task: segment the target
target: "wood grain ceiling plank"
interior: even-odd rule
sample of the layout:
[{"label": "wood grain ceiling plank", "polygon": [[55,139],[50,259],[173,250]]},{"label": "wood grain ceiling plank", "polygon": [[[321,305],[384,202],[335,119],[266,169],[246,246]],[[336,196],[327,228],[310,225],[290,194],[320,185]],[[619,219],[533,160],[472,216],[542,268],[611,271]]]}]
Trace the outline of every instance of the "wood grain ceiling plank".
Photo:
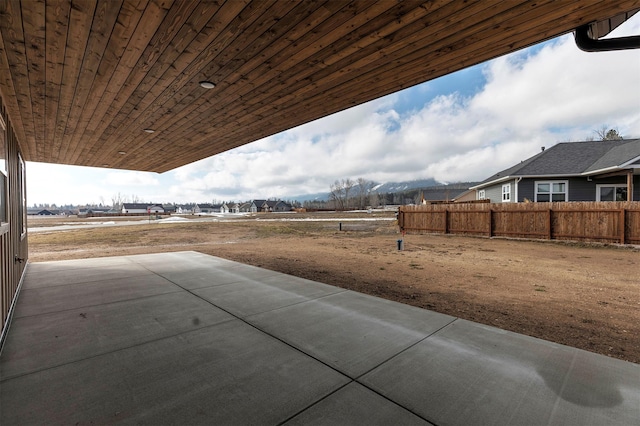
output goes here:
[{"label": "wood grain ceiling plank", "polygon": [[61,145],[60,155],[63,159],[68,152],[72,152],[74,147],[69,144],[73,139],[81,116],[91,94],[100,64],[103,59],[109,40],[114,29],[123,0],[98,0],[82,63],[76,84],[75,91],[65,129],[64,136],[65,142]]},{"label": "wood grain ceiling plank", "polygon": [[[356,38],[360,39],[369,34],[378,32],[380,39],[387,33],[379,33],[379,28],[387,26],[389,22],[396,22],[400,16],[410,16],[400,25],[405,25],[423,15],[424,11],[419,4],[412,4],[411,7],[421,9],[421,14],[412,14],[413,8],[403,8],[410,3],[404,2],[397,7],[393,8],[369,10],[359,16],[359,20],[354,20],[341,27],[342,32],[330,40],[325,39],[325,43],[318,43],[319,46],[329,46],[324,49],[328,55],[334,54],[330,49],[334,42],[342,40],[350,34],[344,32],[346,28],[352,31],[361,31]],[[260,69],[255,73],[248,75],[247,79],[257,84],[264,83],[260,90],[255,89],[251,92],[246,91],[247,84],[235,86],[245,90],[241,96],[247,96],[247,103],[252,103],[259,94],[264,94],[266,100],[271,99],[273,94],[273,87],[284,87],[283,91],[288,90],[289,85],[285,83],[288,79],[297,80],[297,75],[313,72],[303,58],[297,65],[289,68],[289,72],[284,75],[276,76],[265,70]],[[221,98],[216,100],[217,109],[227,117],[232,113],[234,109],[229,109],[229,105],[237,103],[235,98]],[[206,120],[208,114],[211,121],[221,121],[222,117],[218,120],[216,116],[211,116],[210,111],[200,109],[191,113],[200,114],[195,121]],[[320,59],[313,58],[314,63],[321,63]],[[235,112],[242,113],[241,109]],[[223,95],[228,95],[226,90]],[[305,59],[309,60],[308,54]],[[364,26],[365,30],[360,29]]]},{"label": "wood grain ceiling plank", "polygon": [[[413,6],[421,9],[421,14],[413,14],[411,9],[394,8],[390,10],[385,10],[386,14],[381,16],[382,10],[376,10],[375,15],[369,14],[361,15],[359,22],[352,22],[347,28],[359,30],[363,26],[367,27],[356,38],[360,39],[371,33],[376,33],[379,38],[383,38],[388,32],[379,32],[379,28],[384,28],[389,25],[389,22],[396,22],[400,16],[423,16],[424,12],[418,4]],[[263,80],[259,75],[254,78],[260,82],[266,82],[272,87],[274,78],[265,72],[262,72],[265,76]],[[271,99],[269,89],[265,89],[259,94],[255,91],[249,94],[251,99],[247,102],[251,102],[254,98],[260,94],[265,94],[265,100]],[[218,111],[224,111],[225,116],[228,117],[233,113],[221,99],[216,102],[223,105]],[[294,68],[291,78],[296,74],[302,73],[310,68],[304,62],[299,70]],[[327,45],[324,51],[329,55],[333,54],[331,42],[320,43],[321,46]],[[205,120],[208,112],[204,112],[196,121]],[[288,90],[288,86],[283,82],[277,82],[277,86],[283,87],[286,86],[284,90]],[[443,15],[438,16],[445,16],[454,12],[454,10],[446,10]],[[346,35],[343,33],[333,40],[342,40]],[[406,25],[414,20],[409,18],[401,25]],[[247,111],[239,110],[235,110],[239,114],[243,114]],[[314,58],[315,62],[319,64],[320,60]],[[282,81],[287,77],[279,77]],[[476,13],[475,9],[469,13]],[[176,131],[178,135],[182,129]],[[377,51],[374,46],[373,51]],[[403,6],[408,3],[402,3]],[[202,110],[196,112],[202,113]],[[256,119],[255,115],[252,119]],[[376,21],[376,16],[379,17]]]},{"label": "wood grain ceiling plank", "polygon": [[[511,45],[519,40],[525,41],[530,39],[533,31],[541,31],[538,25],[530,24],[530,30],[519,34],[519,38],[514,37],[513,29],[509,30],[496,36],[494,40],[488,40],[478,37],[470,43],[466,53],[462,50],[462,46],[458,49],[465,58],[460,61],[474,63],[479,55],[494,56],[503,53],[504,47],[499,44],[507,36]],[[304,101],[289,108],[299,111],[306,115],[313,116],[319,112],[315,106],[320,98],[324,100],[341,97],[337,94],[327,97],[326,93],[320,97],[315,98],[304,98]],[[374,76],[367,80],[358,82],[358,86],[341,86],[342,90],[350,91],[350,89],[356,91],[360,88],[376,87],[376,90],[370,90],[363,96],[371,97],[379,93],[379,89],[386,88],[379,77]],[[421,70],[409,75],[403,72],[413,69],[424,69],[423,64],[416,63],[421,59],[416,59],[416,61],[405,64],[402,68],[396,68],[396,72],[401,73],[405,81],[418,81],[423,74]],[[563,14],[555,14],[549,13],[548,17],[554,16],[559,19],[550,21],[552,30],[545,32],[545,37],[552,37],[557,35],[557,27],[561,25],[567,26],[567,16]],[[246,128],[247,123],[240,122],[239,125],[246,131],[256,131],[261,128],[268,128],[275,123],[262,123],[254,128]],[[397,82],[390,81],[387,85],[386,91],[390,93],[397,91]],[[521,19],[523,24],[531,21],[530,17],[523,16]],[[494,46],[487,53],[486,45]],[[237,135],[224,131],[231,138]],[[434,67],[439,70],[439,64],[435,63]],[[442,64],[449,61],[443,59]],[[518,25],[519,29],[525,28]],[[470,42],[471,38],[465,41]]]},{"label": "wood grain ceiling plank", "polygon": [[[297,7],[288,11],[282,10],[287,15],[276,21],[287,23],[284,25],[277,25],[272,22],[270,28],[265,30],[268,36],[259,36],[258,31],[256,38],[246,47],[236,55],[244,59],[239,60],[235,59],[223,58],[220,60],[226,64],[221,67],[219,73],[226,69],[233,70],[237,69],[238,64],[246,64],[247,58],[264,57],[273,45],[273,40],[277,41],[279,40],[284,44],[279,48],[283,48],[286,42],[282,41],[284,34],[288,33],[298,22],[306,20],[316,9],[316,5],[309,2],[299,3]],[[161,118],[169,113],[173,115],[184,114],[204,104],[206,109],[212,107],[204,97],[207,93],[194,83],[190,93],[182,98],[174,104],[164,105],[160,108],[156,110],[155,115]],[[214,77],[214,81],[219,81],[221,77]],[[231,52],[239,48],[230,48]],[[262,62],[259,58],[255,63]],[[178,96],[174,96],[173,100],[178,99]],[[294,6],[294,3],[290,3],[289,6]],[[202,99],[196,99],[199,97],[203,97]],[[153,141],[157,144],[157,140]]]},{"label": "wood grain ceiling plank", "polygon": [[25,46],[30,89],[30,96],[34,126],[34,136],[36,140],[36,155],[49,159],[50,146],[45,143],[45,99],[46,77],[45,52],[45,4],[43,0],[35,0],[22,4],[22,16]]},{"label": "wood grain ceiling plank", "polygon": [[[126,80],[121,86],[119,91],[110,104],[107,112],[99,123],[95,121],[88,129],[99,138],[99,144],[109,143],[108,136],[113,133],[119,125],[125,126],[126,115],[124,111],[131,111],[134,107],[131,103],[130,99],[144,80],[148,78],[147,71],[152,71],[161,57],[159,47],[165,48],[169,45],[164,38],[169,28],[178,28],[173,25],[171,16],[175,19],[175,9],[174,14],[167,17],[154,14],[153,19],[146,18],[142,21],[148,24],[152,22],[159,31],[155,31],[151,40],[136,40],[132,45],[131,49],[144,49],[144,53],[138,58]],[[122,148],[117,147],[109,152],[104,153],[103,158],[113,161],[113,154]],[[144,34],[151,33],[150,26],[145,28]],[[162,65],[171,68],[173,63]],[[160,83],[166,85],[167,81]]]},{"label": "wood grain ceiling plank", "polygon": [[108,92],[109,87],[119,87],[124,80],[123,74],[127,75],[130,69],[129,58],[133,52],[127,50],[128,45],[148,3],[148,0],[129,0],[121,6],[110,37],[99,65],[85,105],[82,111],[72,136],[65,144],[70,148],[74,148],[83,142],[94,140],[93,135],[85,133],[90,122],[102,118],[113,98],[109,96],[114,90]]},{"label": "wood grain ceiling plank", "polygon": [[[259,94],[255,95],[258,101],[251,105],[246,105],[249,109],[237,111],[228,111],[227,116],[231,121],[237,117],[237,123],[244,127],[246,119],[250,118],[272,116],[277,109],[284,108],[288,105],[295,104],[295,100],[308,98],[315,93],[319,93],[324,96],[334,90],[341,92],[338,96],[344,99],[344,93],[357,93],[357,88],[346,85],[350,79],[356,81],[362,75],[381,75],[388,74],[392,79],[396,77],[392,70],[411,58],[404,58],[405,54],[403,49],[409,47],[412,53],[415,49],[412,44],[416,39],[409,39],[406,45],[396,42],[393,49],[382,48],[374,50],[367,56],[350,65],[348,57],[335,63],[333,67],[329,67],[320,71],[314,75],[312,80],[308,81],[304,84],[298,83],[288,89],[292,91],[274,99],[270,99]],[[494,25],[502,20],[507,20],[520,13],[518,9],[511,8],[499,14],[499,18],[486,20],[476,25],[465,24],[465,28],[475,31],[481,31]],[[413,55],[418,58],[427,57],[431,49],[438,49],[440,45],[446,48],[446,43],[433,43],[424,51],[413,52]],[[468,37],[453,30],[454,35],[449,38],[464,40]],[[422,34],[422,38],[428,38],[429,34]],[[369,80],[368,84],[380,82]],[[497,11],[493,10],[492,14]]]},{"label": "wood grain ceiling plank", "polygon": [[[16,132],[21,132],[24,130],[19,106],[15,95],[16,89],[13,81],[6,49],[5,42],[3,38],[2,31],[0,31],[0,89],[2,89],[2,104],[0,107],[7,115],[9,112],[13,113],[9,117]],[[23,155],[30,154],[28,141],[24,141],[21,146],[23,150]],[[0,20],[6,19],[3,13],[2,5],[0,2]],[[24,134],[18,136],[24,138]]]},{"label": "wood grain ceiling plank", "polygon": [[188,1],[181,1],[173,3],[148,45],[155,47],[150,52],[150,60],[140,68],[146,73],[135,89],[130,95],[118,113],[123,117],[123,124],[106,128],[106,134],[115,129],[119,131],[124,131],[124,127],[130,125],[135,127],[137,136],[140,136],[143,124],[139,119],[139,110],[144,107],[140,105],[141,100],[146,97],[154,86],[162,86],[166,84],[153,77],[152,73],[154,69],[170,66],[173,61],[164,62],[165,52],[171,53],[170,43],[184,27],[190,16],[194,16],[192,12],[198,7],[198,2]]},{"label": "wood grain ceiling plank", "polygon": [[[511,19],[502,21],[501,32],[488,40],[482,32],[476,32],[460,39],[455,34],[446,38],[438,45],[438,49],[427,57],[414,49],[407,55],[397,62],[395,65],[418,70],[425,70],[425,65],[428,73],[436,75],[436,68],[445,70],[437,75],[443,75],[456,69],[443,67],[446,63],[450,62],[450,51],[458,52],[458,59],[454,62],[461,63],[465,67],[472,63],[477,63],[479,57],[483,61],[491,59],[501,55],[505,48],[522,48],[527,46],[526,40],[530,40],[535,34],[540,34],[544,40],[559,36],[557,28],[574,28],[582,23],[573,18],[571,13],[567,14],[566,11],[558,11],[549,3],[549,8],[544,11],[536,8],[536,13],[544,13],[544,18],[547,30],[543,30],[534,22],[539,16],[532,17],[530,12],[515,16]],[[422,71],[412,73],[408,81],[419,81]],[[576,4],[575,12],[579,11],[585,4]],[[372,85],[372,80],[365,83],[359,83],[364,87]],[[591,8],[591,13],[599,13],[598,8]],[[389,87],[398,87],[397,83],[390,82]],[[384,70],[378,69],[377,74],[383,76]],[[384,89],[390,93],[398,89]],[[408,83],[403,87],[410,87]],[[427,59],[429,64],[424,64]],[[610,8],[605,10],[610,12]],[[505,39],[509,40],[508,44]]]},{"label": "wood grain ceiling plank", "polygon": [[[144,73],[140,72],[142,67],[136,65],[143,62],[143,56],[149,42],[155,33],[148,24],[154,22],[159,24],[164,17],[166,10],[154,4],[147,3],[142,12],[142,16],[135,27],[135,31],[130,38],[123,54],[104,93],[99,106],[85,129],[83,137],[97,142],[102,143],[101,135],[107,125],[139,83],[144,77]],[[109,158],[101,158],[102,162],[97,162],[93,165],[110,164]],[[71,157],[72,159],[80,155],[74,153]],[[147,22],[147,25],[142,25],[141,22]]]},{"label": "wood grain ceiling plank", "polygon": [[[314,116],[322,111],[315,109],[318,99],[301,98],[306,100],[290,109],[298,111],[303,111],[310,116]],[[492,41],[488,42],[479,37],[474,41],[473,45],[477,45],[477,49],[467,55],[470,61],[479,54],[486,50],[486,44],[491,46],[496,45]],[[255,129],[245,127],[250,123],[236,122],[239,127],[244,129],[243,132],[251,132],[256,131],[261,128],[277,127],[277,124],[267,122],[256,125]],[[511,26],[519,21],[518,28],[524,28],[521,26],[531,21],[531,17],[525,15],[508,22]],[[380,87],[380,81],[368,81],[360,83],[361,87],[374,87],[377,89],[370,93],[377,93]],[[555,28],[562,23],[566,26],[566,22],[559,20],[552,23],[551,27]],[[408,69],[421,65],[414,62],[404,66]],[[499,33],[503,36],[497,36],[495,42],[502,40],[504,35],[512,36],[512,34]],[[556,14],[548,13],[547,17],[556,16],[554,17],[562,16],[566,18],[566,14]],[[530,39],[531,33],[526,33],[520,37],[524,40]],[[397,83],[393,82],[389,85],[396,86],[389,90],[390,93],[397,90]],[[503,46],[492,50],[493,54],[503,51]],[[539,27],[531,23],[531,31],[539,31]],[[414,78],[419,79],[422,75],[421,71],[414,73]],[[223,133],[232,138],[237,135],[224,131]],[[350,87],[341,86],[342,91],[350,91]],[[320,97],[326,101],[327,97],[325,93]],[[335,98],[342,97],[342,95],[335,94]],[[549,37],[556,35],[550,31]],[[460,50],[464,46],[458,46]],[[425,67],[418,67],[419,70]],[[401,70],[397,69],[398,73]]]},{"label": "wood grain ceiling plank", "polygon": [[[129,116],[122,119],[123,123],[127,121],[132,128],[127,127],[127,132],[135,132],[137,137],[140,137],[140,130],[151,127],[140,122],[138,118],[145,106],[150,104],[158,97],[158,92],[163,90],[169,82],[173,81],[184,69],[190,61],[194,59],[200,52],[186,50],[196,37],[202,34],[206,25],[220,24],[221,18],[219,13],[221,4],[207,1],[199,4],[194,8],[188,19],[181,27],[177,33],[167,44],[167,48],[151,68],[134,93],[133,97],[136,93],[145,97],[138,101],[135,108],[129,110]],[[234,1],[229,3],[237,13],[243,7],[241,2]],[[131,104],[131,98],[127,101]]]},{"label": "wood grain ceiling plank", "polygon": [[[134,64],[108,79],[102,77],[115,69],[107,66],[117,54],[108,47],[95,72],[79,83],[78,76],[89,59],[88,35],[74,40],[74,34],[83,34],[83,14],[96,5],[96,0],[67,0],[69,27],[62,42],[49,44],[50,24],[57,21],[49,11],[59,3],[46,3],[44,14],[26,7],[27,0],[0,0],[0,72],[7,71],[0,81],[25,158],[81,164],[107,159],[121,142],[136,147],[118,163],[121,167],[165,170],[240,145],[409,86],[503,54],[590,21],[638,7],[639,0],[600,2],[528,2],[522,6],[514,2],[424,3],[433,9],[427,14],[412,3],[378,2],[317,4],[296,2],[290,13],[297,26],[284,21],[256,29],[259,38],[247,33],[257,27],[235,16],[216,37],[200,32],[193,43],[185,43],[192,33],[184,25],[155,50],[148,51],[151,62],[140,61],[145,53],[139,53]],[[271,8],[260,1],[241,6],[245,16],[261,15],[256,22],[267,22]],[[338,8],[352,12],[345,27],[328,28],[337,23],[334,15],[323,21],[324,7]],[[496,19],[497,10],[476,13],[470,22],[462,17],[473,8],[506,7],[521,14]],[[167,132],[158,132],[151,137],[140,137],[129,130],[144,128],[145,120],[162,124]],[[206,76],[219,79],[216,91],[202,92],[193,85]],[[195,41],[208,39],[207,50],[196,55]],[[445,15],[442,8],[463,8],[454,15]],[[375,8],[387,8],[384,12],[362,19]],[[543,10],[548,6],[557,11],[555,20]],[[56,142],[64,149],[74,148],[57,157]],[[171,0],[150,0],[157,4],[171,5]],[[53,137],[47,132],[55,116]],[[66,59],[61,75],[59,57]],[[46,21],[42,43],[42,16]],[[41,85],[38,75],[44,75],[47,81]],[[363,23],[349,28],[359,19]],[[222,45],[211,44],[222,39]]]},{"label": "wood grain ceiling plank", "polygon": [[50,146],[48,154],[52,161],[60,161],[59,154],[61,139],[55,140],[56,123],[61,94],[61,88],[64,66],[65,52],[67,41],[68,27],[71,10],[71,3],[65,0],[51,0],[46,3],[46,24],[45,46],[46,68],[45,97],[45,142]]},{"label": "wood grain ceiling plank", "polygon": [[[119,111],[142,80],[150,66],[157,60],[157,31],[172,5],[172,1],[156,0],[151,0],[147,5],[137,27],[127,47],[125,57],[121,58],[123,65],[122,72],[116,81],[122,81],[122,77],[126,76],[124,83],[119,87],[116,95],[112,99],[113,87],[108,89],[112,102],[107,105],[107,112],[103,114],[99,124],[108,123],[94,131],[90,123],[87,127],[95,136],[91,146],[81,145],[76,145],[67,157],[70,163],[75,164],[82,154],[103,143],[102,137],[107,125]],[[108,163],[106,154],[101,160]],[[156,43],[151,42],[155,36]],[[135,61],[135,66],[129,65]],[[96,121],[101,117],[96,117]]]},{"label": "wood grain ceiling plank", "polygon": [[0,18],[4,24],[0,28],[5,46],[5,52],[9,67],[18,109],[10,112],[14,126],[21,122],[21,127],[15,129],[16,135],[21,140],[21,145],[28,145],[28,149],[22,149],[31,153],[36,151],[34,123],[31,102],[31,92],[29,86],[28,66],[26,54],[25,41],[22,24],[22,14],[19,0],[8,0],[0,2]]},{"label": "wood grain ceiling plank", "polygon": [[[276,12],[275,5],[282,4],[272,0],[270,7],[264,4],[250,3],[229,21],[228,25],[218,33],[211,45],[193,60],[164,91],[161,97],[157,99],[155,108],[159,108],[173,99],[181,98],[194,92],[202,93],[202,89],[197,85],[197,81],[209,78],[202,74],[202,67],[212,61],[227,49],[239,49],[243,38],[235,35],[241,36],[246,35],[250,37],[256,36],[254,32],[248,30],[254,22],[265,13],[263,7],[267,10]],[[122,139],[115,137],[105,141],[111,146],[124,143]],[[117,147],[111,151],[117,152]],[[183,88],[190,83],[189,87]],[[107,137],[112,137],[111,133]]]},{"label": "wood grain ceiling plank", "polygon": [[[344,81],[342,77],[348,75],[374,72],[380,65],[393,61],[394,56],[402,55],[403,49],[420,39],[429,46],[430,50],[434,44],[428,42],[436,32],[441,31],[446,24],[446,17],[456,11],[446,7],[432,25],[424,26],[421,21],[410,23],[399,31],[405,37],[401,38],[382,36],[375,42],[362,49],[356,51],[350,56],[317,70],[312,74],[307,74],[301,71],[297,73],[301,78],[295,78],[289,75],[279,76],[281,87],[286,85],[285,89],[275,93],[269,90],[269,86],[258,88],[252,93],[251,100],[245,104],[245,110],[230,110],[225,112],[227,117],[245,116],[251,112],[260,115],[261,111],[266,114],[275,106],[283,105],[314,92],[326,90],[335,81],[339,82]],[[476,16],[487,10],[486,2],[480,2],[478,7],[465,12]],[[328,47],[324,53],[331,53]],[[503,4],[511,4],[509,1]],[[459,37],[463,37],[459,31]]]},{"label": "wood grain ceiling plank", "polygon": [[[360,15],[354,12],[359,9],[352,5],[344,12],[345,22],[337,21],[335,16],[332,17],[332,29],[336,29],[341,32],[334,34],[336,40],[349,31],[349,26],[353,27],[356,22],[360,25],[364,24],[370,19],[380,14],[382,10],[386,10],[390,7],[389,3],[379,4],[374,4],[375,7],[368,7],[373,4],[370,2],[362,2],[365,4],[364,9],[372,12],[364,15]],[[176,114],[170,123],[166,123],[167,128],[168,128],[178,122],[184,115],[180,115]],[[216,92],[226,92],[229,88],[224,81],[222,85],[223,87],[216,88]],[[308,40],[309,46],[313,46],[312,40]],[[208,109],[208,105],[204,105],[204,110]],[[351,25],[343,25],[346,21]],[[308,29],[304,34],[311,32]],[[189,124],[186,125],[192,127],[193,123]],[[300,46],[300,49],[304,49],[304,46]],[[158,150],[162,144],[158,144]],[[229,70],[234,70],[230,66]],[[220,102],[216,98],[216,103]],[[192,108],[186,112],[190,112],[193,108]],[[236,98],[232,98],[232,102]],[[304,60],[304,57],[299,60]],[[225,90],[219,90],[223,88]]]},{"label": "wood grain ceiling plank", "polygon": [[61,150],[68,150],[64,141],[64,137],[72,105],[81,68],[85,54],[97,3],[91,0],[77,1],[72,3],[67,27],[66,44],[64,51],[64,65],[62,73],[62,77],[53,139],[56,147],[56,154],[62,163],[71,164]]}]

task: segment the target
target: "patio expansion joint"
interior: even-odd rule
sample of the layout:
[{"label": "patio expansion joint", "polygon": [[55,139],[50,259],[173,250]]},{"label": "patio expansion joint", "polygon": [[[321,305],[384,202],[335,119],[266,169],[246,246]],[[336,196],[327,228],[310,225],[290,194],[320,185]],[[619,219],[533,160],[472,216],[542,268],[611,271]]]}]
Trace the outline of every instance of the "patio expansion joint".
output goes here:
[{"label": "patio expansion joint", "polygon": [[174,338],[181,335],[186,334],[221,325],[236,320],[235,318],[231,318],[216,323],[183,331],[169,335],[162,336],[157,338],[127,346],[90,355],[71,361],[49,366],[46,368],[39,369],[6,377],[0,377],[0,383],[5,383],[12,380],[31,375],[73,364],[100,357],[108,354],[115,353],[131,349],[131,348],[140,347],[152,343]]},{"label": "patio expansion joint", "polygon": [[[44,289],[64,287],[82,284],[92,284],[105,281],[111,281],[111,279],[92,279],[84,281],[68,283],[37,287],[29,288],[25,288],[24,291],[28,291]],[[135,274],[119,277],[117,279],[128,279],[146,275],[149,274],[141,272]],[[31,277],[27,277],[27,279],[32,280],[36,278]],[[85,268],[77,268],[80,269],[87,269]]]},{"label": "patio expansion joint", "polygon": [[441,327],[415,342],[409,345],[403,349],[386,359],[382,361],[377,365],[366,371],[353,379],[363,386],[367,386],[362,383],[358,380],[365,375],[378,368],[382,365],[397,357],[407,351],[420,344],[429,338],[438,333],[444,329],[450,326],[460,318],[453,318],[451,321]]},{"label": "patio expansion joint", "polygon": [[[261,328],[245,319],[231,312],[200,296],[172,281],[176,285],[182,288],[187,292],[200,299],[223,311],[260,332],[280,342],[314,360],[322,364],[336,372],[349,379],[349,381],[291,416],[278,425],[282,425],[339,391],[348,385],[355,382],[360,385],[395,405],[432,424],[438,426],[433,420],[426,419],[425,417],[391,399],[357,380],[385,363],[415,346],[449,326],[459,318],[454,318],[446,324],[410,345],[400,351],[359,376],[353,378],[313,355]],[[318,300],[346,292],[351,292],[351,290],[343,289],[343,291],[324,295],[277,308],[270,311],[259,312],[261,313],[275,311],[304,303]]]},{"label": "patio expansion joint", "polygon": [[[109,305],[133,301],[134,300],[141,300],[150,298],[157,297],[169,294],[179,293],[182,291],[182,287],[172,291],[168,291],[164,293],[154,294],[143,296],[134,297],[125,299],[93,304],[59,310],[19,316],[14,317],[14,320],[19,320],[25,318],[30,318],[35,317],[55,314],[96,307],[101,306],[109,306]],[[38,290],[37,288],[32,290]]]}]

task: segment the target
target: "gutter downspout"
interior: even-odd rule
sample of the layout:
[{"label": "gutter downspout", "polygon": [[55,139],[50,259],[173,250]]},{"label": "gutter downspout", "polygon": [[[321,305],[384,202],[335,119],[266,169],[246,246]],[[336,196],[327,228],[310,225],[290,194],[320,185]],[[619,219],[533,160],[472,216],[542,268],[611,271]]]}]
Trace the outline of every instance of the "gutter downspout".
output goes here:
[{"label": "gutter downspout", "polygon": [[515,179],[515,201],[516,203],[519,202],[518,193],[519,182],[522,180],[522,177],[519,177]]},{"label": "gutter downspout", "polygon": [[587,24],[575,29],[574,36],[577,47],[582,50],[588,52],[595,52],[619,50],[623,50],[636,49],[640,48],[640,36],[621,37],[608,39],[598,39],[592,37],[591,29],[591,25]]}]

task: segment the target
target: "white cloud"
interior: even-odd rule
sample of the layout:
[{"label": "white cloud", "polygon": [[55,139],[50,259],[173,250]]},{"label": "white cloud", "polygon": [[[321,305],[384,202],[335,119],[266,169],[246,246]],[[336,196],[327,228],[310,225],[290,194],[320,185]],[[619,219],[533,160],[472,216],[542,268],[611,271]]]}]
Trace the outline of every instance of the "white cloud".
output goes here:
[{"label": "white cloud", "polygon": [[147,172],[129,171],[113,170],[108,173],[102,183],[109,186],[124,186],[131,187],[154,186],[160,184],[155,174]]}]

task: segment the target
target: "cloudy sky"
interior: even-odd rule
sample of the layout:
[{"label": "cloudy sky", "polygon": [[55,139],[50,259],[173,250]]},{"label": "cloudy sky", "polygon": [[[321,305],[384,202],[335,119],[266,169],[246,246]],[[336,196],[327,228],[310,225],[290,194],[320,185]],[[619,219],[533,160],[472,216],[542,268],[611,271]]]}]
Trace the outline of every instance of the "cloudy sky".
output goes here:
[{"label": "cloudy sky", "polygon": [[[578,141],[595,136],[594,131],[604,126],[615,128],[626,138],[640,138],[640,50],[585,54],[577,48],[571,34],[545,43],[376,100],[201,161],[161,174],[32,163],[27,164],[28,204],[111,204],[112,196],[118,194],[148,202],[193,202],[236,201],[325,192],[336,179],[362,177],[378,182],[400,181],[429,178],[445,183],[481,180],[538,152],[541,146],[549,147],[559,142]],[[640,34],[639,13],[611,36]]]}]

